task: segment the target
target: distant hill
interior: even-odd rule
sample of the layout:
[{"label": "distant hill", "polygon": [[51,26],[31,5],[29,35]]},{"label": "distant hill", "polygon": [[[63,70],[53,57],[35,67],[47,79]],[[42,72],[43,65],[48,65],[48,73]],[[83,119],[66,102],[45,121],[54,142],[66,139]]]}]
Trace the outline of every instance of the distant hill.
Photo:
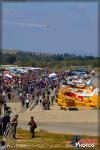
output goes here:
[{"label": "distant hill", "polygon": [[13,50],[12,48],[12,50],[4,49],[3,51],[2,49],[2,54],[11,54],[15,55],[19,52],[17,50]]},{"label": "distant hill", "polygon": [[[21,50],[11,49],[3,49],[2,52],[2,54],[13,54],[11,55],[15,54],[14,55],[18,53],[19,51],[19,53],[22,52]],[[25,53],[29,53],[34,54],[38,56],[39,55],[49,56],[52,55],[52,54],[44,52],[40,52],[28,51],[23,51],[24,54]]]}]

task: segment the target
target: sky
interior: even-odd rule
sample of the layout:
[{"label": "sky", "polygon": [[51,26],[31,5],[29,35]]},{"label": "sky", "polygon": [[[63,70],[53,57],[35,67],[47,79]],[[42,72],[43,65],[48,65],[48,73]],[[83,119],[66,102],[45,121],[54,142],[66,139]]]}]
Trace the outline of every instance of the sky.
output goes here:
[{"label": "sky", "polygon": [[16,49],[20,50],[51,53],[66,53],[80,55],[90,55],[97,56],[98,54],[98,6],[97,2],[35,2],[19,3],[3,2],[2,9],[2,48],[5,49]]}]

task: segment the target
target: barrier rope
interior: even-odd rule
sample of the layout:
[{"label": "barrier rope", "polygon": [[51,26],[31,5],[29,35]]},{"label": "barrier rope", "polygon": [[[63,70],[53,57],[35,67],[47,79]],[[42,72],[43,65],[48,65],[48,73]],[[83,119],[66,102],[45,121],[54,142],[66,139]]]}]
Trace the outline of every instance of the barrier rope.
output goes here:
[{"label": "barrier rope", "polygon": [[13,132],[12,125],[9,123],[8,123],[5,130],[4,134],[4,138],[6,145],[9,150],[16,150],[16,142],[14,138],[13,137]]}]

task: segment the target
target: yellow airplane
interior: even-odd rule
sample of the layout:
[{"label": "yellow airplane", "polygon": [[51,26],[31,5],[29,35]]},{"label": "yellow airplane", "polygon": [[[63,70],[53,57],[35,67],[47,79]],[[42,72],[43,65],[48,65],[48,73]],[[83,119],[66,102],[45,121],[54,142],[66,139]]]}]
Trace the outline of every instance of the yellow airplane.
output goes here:
[{"label": "yellow airplane", "polygon": [[73,89],[69,87],[64,86],[66,87],[63,87],[59,90],[57,99],[57,103],[61,108],[62,109],[66,109],[72,107],[81,107],[79,106],[86,107],[93,107],[98,108],[98,93],[99,91],[96,87],[92,92],[88,90],[80,90],[80,93],[78,89],[76,92],[76,89]]}]

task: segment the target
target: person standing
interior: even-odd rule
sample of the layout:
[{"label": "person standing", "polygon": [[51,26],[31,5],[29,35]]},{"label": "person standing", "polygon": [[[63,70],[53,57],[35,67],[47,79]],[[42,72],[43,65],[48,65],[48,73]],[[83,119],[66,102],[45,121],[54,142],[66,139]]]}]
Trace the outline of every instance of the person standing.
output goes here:
[{"label": "person standing", "polygon": [[11,121],[12,129],[12,134],[13,138],[16,138],[16,130],[18,123],[18,116],[17,113]]},{"label": "person standing", "polygon": [[3,130],[3,135],[5,131],[8,123],[10,123],[10,118],[9,114],[4,114],[6,115],[2,118]]},{"label": "person standing", "polygon": [[25,102],[26,106],[26,109],[30,108],[29,107],[29,102],[30,102],[28,98],[27,98]]},{"label": "person standing", "polygon": [[11,99],[11,87],[9,85],[7,89],[8,98],[9,102]]},{"label": "person standing", "polygon": [[3,90],[2,96],[3,102],[5,105],[6,101],[6,95],[4,91]]},{"label": "person standing", "polygon": [[39,99],[39,93],[36,93],[35,100],[35,102],[33,108],[38,105]]},{"label": "person standing", "polygon": [[23,96],[21,100],[21,111],[25,110],[24,109],[25,103],[25,97]]},{"label": "person standing", "polygon": [[2,119],[0,115],[0,135],[1,137],[3,133],[2,132]]},{"label": "person standing", "polygon": [[34,132],[37,127],[37,125],[35,121],[34,122],[34,118],[35,117],[31,116],[31,121],[27,124],[30,125],[30,131],[32,135],[32,139],[33,138],[35,137],[35,133]]}]

